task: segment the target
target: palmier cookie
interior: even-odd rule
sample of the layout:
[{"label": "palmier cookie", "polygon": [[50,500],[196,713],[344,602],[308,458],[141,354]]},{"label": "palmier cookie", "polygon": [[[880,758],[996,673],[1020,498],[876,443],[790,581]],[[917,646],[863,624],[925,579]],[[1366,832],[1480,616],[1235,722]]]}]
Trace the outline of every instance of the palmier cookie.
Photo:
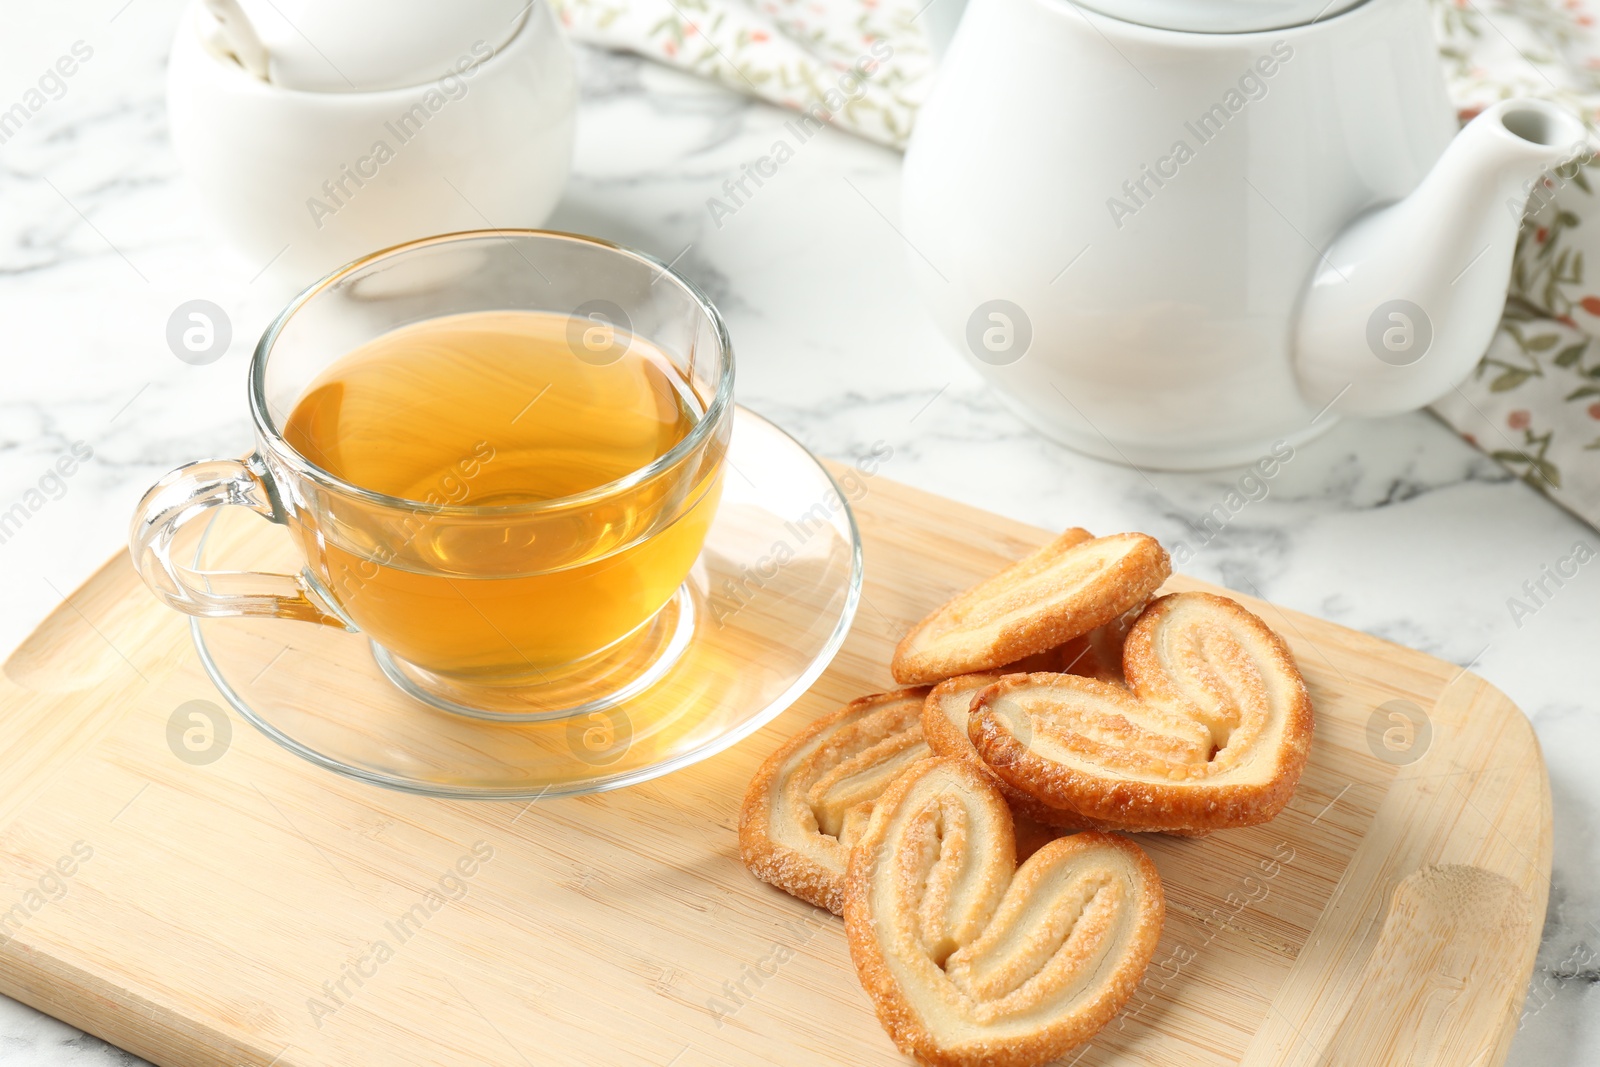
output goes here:
[{"label": "palmier cookie", "polygon": [[[741,810],[739,834],[742,862],[759,878],[803,900],[840,914],[849,847],[871,812],[873,801],[899,772],[931,754],[923,739],[920,715],[927,690],[918,688],[867,696],[854,701],[795,736],[765,761],[750,782]],[[1017,827],[1020,850],[1027,855],[1056,836],[1055,831],[1023,818]]]},{"label": "palmier cookie", "polygon": [[1147,600],[1171,574],[1168,556],[1156,540],[1140,533],[1123,533],[1095,539],[1082,529],[1071,529],[1029,556],[950,600],[919,623],[896,647],[891,672],[901,684],[931,684],[954,676],[995,669],[1059,646],[1110,623]]},{"label": "palmier cookie", "polygon": [[977,693],[1005,677],[1005,672],[993,671],[958,676],[944,681],[933,687],[925,699],[921,720],[923,738],[933,754],[970,763],[991,777],[1014,812],[1024,813],[1039,823],[1065,829],[1083,829],[1070,813],[1045,804],[996,775],[982,760],[968,737],[968,714],[971,703]]},{"label": "palmier cookie", "polygon": [[[1106,832],[1140,832],[1150,828],[1117,823],[1109,820],[1089,818],[1076,812],[1052,807],[1000,777],[981,758],[969,737],[969,710],[978,693],[1006,677],[1004,672],[985,672],[946,680],[933,688],[926,698],[922,715],[923,736],[933,754],[966,761],[993,777],[1014,813],[1025,814],[1030,821],[1060,830],[1094,830]],[[1165,832],[1179,836],[1205,836],[1209,831],[1172,826],[1162,828]]]},{"label": "palmier cookie", "polygon": [[1010,810],[992,780],[963,761],[935,758],[919,763],[899,776],[882,797],[852,852],[845,901],[845,922],[852,959],[883,1026],[900,1051],[934,1067],[1035,1067],[1088,1040],[1129,1002],[1155,950],[1165,911],[1160,876],[1144,852],[1125,839],[1092,832],[1056,839],[1017,867]]},{"label": "palmier cookie", "polygon": [[1089,821],[1140,829],[1203,831],[1262,823],[1274,817],[1289,802],[1305,765],[1312,739],[1313,711],[1303,680],[1282,638],[1232,599],[1203,593],[1180,593],[1153,600],[1129,633],[1124,650],[1124,671],[1129,689],[1066,674],[1011,675],[979,691],[970,705],[968,735],[982,761],[1014,789],[1049,807]]},{"label": "palmier cookie", "polygon": [[759,768],[748,788],[740,814],[739,840],[743,863],[757,877],[809,903],[840,914],[849,847],[871,811],[873,801],[901,771],[931,754],[922,737],[920,714],[927,689],[915,688],[861,697],[813,724],[774,752]]}]

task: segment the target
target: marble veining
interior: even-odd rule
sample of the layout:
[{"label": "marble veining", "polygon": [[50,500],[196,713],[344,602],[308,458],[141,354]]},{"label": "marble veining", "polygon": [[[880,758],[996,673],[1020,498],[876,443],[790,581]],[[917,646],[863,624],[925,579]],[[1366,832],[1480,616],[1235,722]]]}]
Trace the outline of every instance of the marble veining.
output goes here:
[{"label": "marble veining", "polygon": [[[898,156],[831,130],[798,144],[793,158],[732,215],[714,219],[705,202],[786,132],[787,114],[638,59],[580,49],[583,100],[575,175],[551,226],[601,235],[678,263],[727,313],[739,360],[739,397],[822,454],[846,460],[887,444],[884,475],[1044,526],[1143,530],[1193,549],[1182,571],[1472,666],[1529,713],[1546,749],[1555,807],[1555,860],[1548,919],[1527,1010],[1509,1061],[1516,1066],[1600,1063],[1600,778],[1592,766],[1600,741],[1592,670],[1600,603],[1600,568],[1586,568],[1530,616],[1514,617],[1507,601],[1579,539],[1600,548],[1600,537],[1423,414],[1343,426],[1297,449],[1256,498],[1229,505],[1243,470],[1183,475],[1108,465],[1070,453],[1019,423],[921,318],[903,264],[910,253],[896,232]],[[223,247],[181,177],[167,140],[162,99],[166,50],[178,0],[115,1],[41,10],[0,45],[0,71],[38,71],[77,38],[94,44],[95,59],[0,149],[0,315],[5,387],[0,393],[0,511],[22,498],[60,454],[82,440],[95,456],[0,546],[0,648],[10,649],[122,540],[133,504],[151,480],[178,462],[247,448],[242,372],[259,331],[304,279],[281,278]],[[103,1067],[140,1061],[10,1001],[0,1000],[0,1067]],[[165,318],[178,303],[203,296],[225,307],[235,330],[228,354],[206,367],[184,365],[165,348]]]}]

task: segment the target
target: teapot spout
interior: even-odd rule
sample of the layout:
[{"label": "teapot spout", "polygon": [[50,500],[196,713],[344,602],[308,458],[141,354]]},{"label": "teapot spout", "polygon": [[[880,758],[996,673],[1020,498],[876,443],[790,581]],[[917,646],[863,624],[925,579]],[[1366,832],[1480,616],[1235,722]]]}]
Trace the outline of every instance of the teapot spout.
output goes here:
[{"label": "teapot spout", "polygon": [[1503,308],[1519,226],[1533,182],[1555,165],[1590,151],[1584,125],[1569,113],[1540,100],[1510,100],[1491,106],[1462,129],[1414,191],[1401,201],[1361,216],[1344,229],[1322,255],[1302,300],[1295,333],[1296,374],[1306,401],[1320,408],[1333,404],[1340,414],[1374,416],[1413,410],[1432,402],[1468,376],[1491,341]]}]

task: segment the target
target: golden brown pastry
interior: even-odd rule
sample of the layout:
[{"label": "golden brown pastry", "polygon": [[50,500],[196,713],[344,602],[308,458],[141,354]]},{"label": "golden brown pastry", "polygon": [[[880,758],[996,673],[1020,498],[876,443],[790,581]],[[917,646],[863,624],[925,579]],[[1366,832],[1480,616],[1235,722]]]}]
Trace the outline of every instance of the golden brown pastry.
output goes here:
[{"label": "golden brown pastry", "polygon": [[941,682],[928,693],[921,716],[922,735],[932,754],[968,762],[992,778],[1014,812],[1026,814],[1030,819],[1043,825],[1072,830],[1084,828],[1070,813],[1043,803],[998,776],[982,761],[968,736],[968,714],[970,706],[977,693],[1007,676],[1002,670],[957,676]]},{"label": "golden brown pastry", "polygon": [[[1061,830],[1096,830],[1106,832],[1142,832],[1152,828],[1091,818],[1075,811],[1053,807],[1001,777],[983,761],[969,737],[969,709],[979,692],[1009,676],[1002,672],[985,672],[946,680],[933,688],[926,698],[922,715],[923,737],[933,754],[967,761],[993,777],[1014,813],[1032,823]],[[1209,831],[1169,825],[1163,831],[1177,836],[1204,837]]]},{"label": "golden brown pastry", "polygon": [[1010,811],[992,779],[960,760],[939,758],[922,761],[899,776],[882,797],[851,854],[844,913],[852,960],[885,1028],[900,1051],[936,1067],[1036,1067],[1088,1040],[1130,1000],[1155,950],[1164,915],[1164,898],[1156,868],[1138,847],[1121,838],[1092,832],[1056,839],[1017,867]]},{"label": "golden brown pastry", "polygon": [[901,771],[931,754],[922,737],[920,714],[927,690],[918,688],[866,696],[821,719],[774,752],[757,771],[748,788],[740,814],[739,840],[743,863],[757,877],[805,901],[839,914],[849,847],[871,812],[872,803]]},{"label": "golden brown pastry", "polygon": [[1082,529],[1070,529],[1050,543],[986,581],[956,596],[919,623],[896,647],[891,672],[901,684],[931,684],[954,676],[995,669],[1063,645],[1117,619],[1145,602],[1171,573],[1168,555],[1154,539],[1136,532],[1094,538]]},{"label": "golden brown pastry", "polygon": [[1231,599],[1204,593],[1180,593],[1153,600],[1127,635],[1123,667],[1129,689],[1068,674],[1037,673],[1006,676],[976,693],[969,709],[968,735],[980,759],[1013,790],[1069,817],[1132,829],[1198,832],[1265,822],[1275,816],[1291,798],[1309,754],[1314,718],[1305,685],[1283,640],[1263,622]]},{"label": "golden brown pastry", "polygon": [[[739,833],[742,861],[755,876],[808,902],[840,914],[849,847],[871,813],[873,802],[900,771],[933,754],[924,742],[920,718],[927,689],[916,688],[863,697],[811,725],[771,755],[752,778],[741,808]],[[1019,854],[1027,856],[1057,835],[1056,830],[1020,816],[1016,825]]]}]

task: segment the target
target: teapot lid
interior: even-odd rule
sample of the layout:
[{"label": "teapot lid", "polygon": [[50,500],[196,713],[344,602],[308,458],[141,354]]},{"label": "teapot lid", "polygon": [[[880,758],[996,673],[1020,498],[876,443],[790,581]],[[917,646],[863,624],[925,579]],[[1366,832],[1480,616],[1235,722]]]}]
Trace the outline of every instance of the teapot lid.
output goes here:
[{"label": "teapot lid", "polygon": [[1128,22],[1160,29],[1205,33],[1247,33],[1291,28],[1328,19],[1359,5],[1366,0],[1075,0],[1082,6],[1100,14]]}]

